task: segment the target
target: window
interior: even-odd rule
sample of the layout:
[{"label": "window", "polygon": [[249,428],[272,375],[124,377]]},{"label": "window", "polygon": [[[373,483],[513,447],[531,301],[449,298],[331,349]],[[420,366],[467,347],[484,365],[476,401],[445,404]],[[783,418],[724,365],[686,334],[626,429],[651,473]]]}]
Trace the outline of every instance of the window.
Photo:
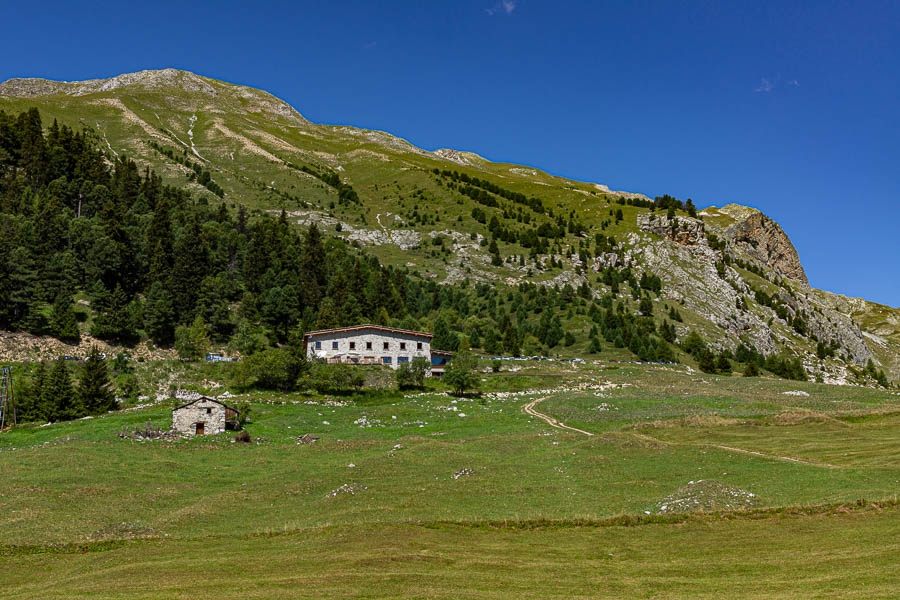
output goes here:
[{"label": "window", "polygon": [[383,348],[384,350],[388,350],[389,348],[389,342],[384,342],[383,344]]},{"label": "window", "polygon": [[409,362],[409,358],[406,356],[400,356],[402,357],[398,357],[398,363],[401,364],[406,364]]},{"label": "window", "polygon": [[332,344],[332,348],[333,350],[337,350],[338,348],[338,343],[337,341],[333,341]]},{"label": "window", "polygon": [[404,342],[400,342],[400,349],[402,350],[406,350],[406,343]]},{"label": "window", "polygon": [[371,350],[372,348],[372,343],[371,341],[367,341],[366,344],[366,348],[367,350]]},{"label": "window", "polygon": [[321,350],[321,341],[316,341],[315,344],[315,349],[319,350],[320,348]]},{"label": "window", "polygon": [[206,408],[206,414],[211,414],[212,409],[210,408]]},{"label": "window", "polygon": [[390,365],[392,362],[392,358],[388,356],[383,356],[382,359],[383,364]]},{"label": "window", "polygon": [[349,348],[352,350],[355,350],[356,343],[351,341],[349,344]]},{"label": "window", "polygon": [[421,350],[423,349],[423,345],[422,342],[417,342],[417,350]]}]

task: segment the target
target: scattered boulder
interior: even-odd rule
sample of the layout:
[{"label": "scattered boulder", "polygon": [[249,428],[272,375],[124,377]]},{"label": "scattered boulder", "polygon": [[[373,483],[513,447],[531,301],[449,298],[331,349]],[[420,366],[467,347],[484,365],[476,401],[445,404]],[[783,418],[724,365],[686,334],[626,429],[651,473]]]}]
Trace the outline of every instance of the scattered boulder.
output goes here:
[{"label": "scattered boulder", "polygon": [[349,483],[346,483],[326,494],[326,497],[335,497],[346,494],[349,495],[354,495],[359,492],[367,490],[368,488],[356,482]]},{"label": "scattered boulder", "polygon": [[452,477],[455,481],[463,477],[467,477],[475,474],[475,470],[468,468],[463,468],[456,472]]},{"label": "scattered boulder", "polygon": [[674,513],[700,511],[715,511],[749,509],[759,504],[759,498],[751,492],[713,480],[691,481],[660,501],[655,506],[655,513]]}]

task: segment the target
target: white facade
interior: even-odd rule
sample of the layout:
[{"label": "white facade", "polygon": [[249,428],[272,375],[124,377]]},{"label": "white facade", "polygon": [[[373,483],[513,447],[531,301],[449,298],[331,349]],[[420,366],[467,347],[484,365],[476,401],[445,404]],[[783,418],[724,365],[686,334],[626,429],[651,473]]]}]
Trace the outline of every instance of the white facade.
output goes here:
[{"label": "white facade", "polygon": [[431,335],[426,333],[402,330],[370,325],[310,332],[304,335],[307,358],[324,360],[331,363],[366,364],[383,364],[395,369],[401,364],[412,361],[415,357],[422,357],[431,362]]}]

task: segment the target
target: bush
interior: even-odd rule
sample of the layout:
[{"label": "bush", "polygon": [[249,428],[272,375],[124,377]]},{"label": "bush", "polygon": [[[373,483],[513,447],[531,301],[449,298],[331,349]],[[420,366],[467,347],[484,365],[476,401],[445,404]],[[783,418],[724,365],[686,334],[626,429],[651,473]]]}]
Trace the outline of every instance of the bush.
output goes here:
[{"label": "bush", "polygon": [[257,352],[239,363],[235,371],[235,384],[239,387],[247,388],[256,387],[263,389],[282,391],[291,391],[296,389],[298,379],[307,369],[307,363],[300,353],[292,348],[277,349],[273,348]]},{"label": "bush", "polygon": [[246,423],[250,421],[252,410],[251,406],[249,402],[244,401],[239,403],[234,407],[237,412],[237,422],[238,428],[243,428]]},{"label": "bush", "polygon": [[321,393],[333,393],[338,394],[361,389],[365,382],[364,374],[360,367],[346,364],[326,364],[320,363],[312,365],[308,372],[297,381],[300,388],[307,389],[313,389]]},{"label": "bush", "polygon": [[503,363],[499,360],[493,360],[491,363],[491,368],[494,373],[500,372],[502,364]]},{"label": "bush", "polygon": [[415,357],[411,363],[403,363],[395,370],[395,376],[399,389],[422,388],[430,367],[427,360],[423,357]]},{"label": "bush", "polygon": [[807,375],[800,358],[791,358],[784,356],[769,356],[765,362],[765,368],[780,377],[786,379],[802,381],[807,381]]}]

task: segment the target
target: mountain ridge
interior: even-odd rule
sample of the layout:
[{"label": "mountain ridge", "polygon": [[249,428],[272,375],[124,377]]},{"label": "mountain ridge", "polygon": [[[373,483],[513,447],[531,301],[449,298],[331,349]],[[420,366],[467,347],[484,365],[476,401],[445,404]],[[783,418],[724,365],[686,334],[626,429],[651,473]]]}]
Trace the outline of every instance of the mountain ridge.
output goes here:
[{"label": "mountain ridge", "polygon": [[[809,372],[814,373],[816,339],[839,344],[848,359],[821,376],[834,381],[847,380],[847,364],[863,365],[871,359],[900,374],[892,317],[870,302],[861,307],[810,287],[796,249],[778,223],[756,209],[732,204],[702,208],[695,219],[686,213],[684,202],[648,197],[639,193],[614,191],[602,184],[549,175],[537,168],[489,161],[474,153],[449,149],[425,150],[387,132],[312,123],[287,103],[264,91],[174,69],[161,69],[75,83],[19,78],[0,83],[0,110],[24,110],[34,106],[50,119],[91,130],[112,160],[123,155],[192,191],[207,202],[284,214],[297,226],[317,222],[332,236],[367,248],[386,264],[415,270],[423,276],[450,285],[470,281],[506,285],[596,286],[595,298],[609,287],[596,277],[612,266],[659,274],[665,283],[663,298],[691,311],[677,331],[679,338],[698,328],[717,348],[733,351],[741,340],[750,340],[767,355],[788,348],[809,358]],[[538,226],[568,229],[536,253],[530,236]],[[689,245],[674,242],[671,226],[694,228]],[[657,226],[641,228],[648,214],[655,215]],[[852,321],[839,307],[854,305]],[[869,339],[859,326],[877,327]],[[489,240],[496,244],[498,252],[488,251]]]}]

